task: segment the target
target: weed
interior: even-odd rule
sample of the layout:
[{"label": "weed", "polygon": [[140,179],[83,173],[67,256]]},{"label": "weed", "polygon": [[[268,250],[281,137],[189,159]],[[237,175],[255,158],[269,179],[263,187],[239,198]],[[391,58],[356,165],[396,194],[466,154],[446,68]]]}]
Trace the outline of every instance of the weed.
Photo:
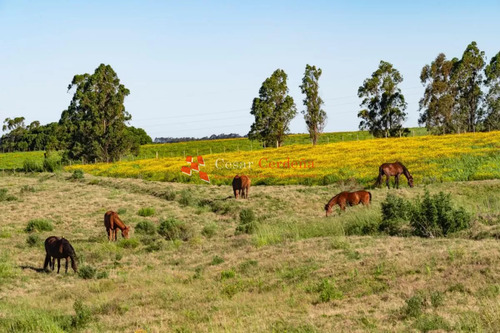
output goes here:
[{"label": "weed", "polygon": [[12,195],[7,194],[8,192],[8,190],[3,188],[1,189],[0,190],[0,202],[5,201],[14,201],[18,198]]},{"label": "weed", "polygon": [[26,242],[30,247],[34,247],[41,243],[41,241],[40,237],[36,234],[32,234],[27,237]]},{"label": "weed", "polygon": [[138,211],[137,215],[145,217],[152,216],[155,214],[155,209],[151,207],[147,207],[146,208],[142,208]]},{"label": "weed", "polygon": [[25,229],[25,232],[42,231],[51,231],[53,230],[53,226],[51,221],[46,219],[34,219],[29,221]]},{"label": "weed", "polygon": [[133,249],[138,247],[139,245],[139,241],[135,238],[130,238],[128,239],[121,239],[118,243],[117,245],[120,247],[129,249]]},{"label": "weed", "polygon": [[448,331],[450,330],[450,324],[443,318],[435,314],[425,314],[416,319],[414,327],[421,332],[426,332],[437,331],[441,330]]},{"label": "weed", "polygon": [[95,268],[89,265],[82,265],[78,270],[78,276],[83,279],[93,279],[96,275],[97,272]]},{"label": "weed", "polygon": [[186,241],[192,238],[194,234],[193,230],[183,222],[180,221],[174,218],[168,218],[170,219],[163,220],[160,225],[157,232],[168,240],[177,240],[177,239],[181,240]]},{"label": "weed", "polygon": [[142,221],[136,224],[135,231],[140,234],[149,235],[155,235],[156,233],[156,228],[155,224],[149,221]]},{"label": "weed", "polygon": [[231,269],[232,270],[227,270],[221,271],[220,277],[222,281],[223,280],[230,279],[235,277],[236,275],[235,271]]},{"label": "weed", "polygon": [[214,237],[217,231],[217,224],[215,223],[211,223],[204,226],[201,232],[201,234],[207,238],[211,238]]},{"label": "weed", "polygon": [[431,305],[435,308],[439,307],[440,306],[444,303],[444,295],[443,293],[438,291],[435,291],[430,294]]},{"label": "weed", "polygon": [[221,257],[217,255],[215,256],[214,256],[210,264],[211,265],[217,265],[223,263],[225,260]]},{"label": "weed", "polygon": [[425,300],[420,295],[416,295],[406,300],[406,305],[403,309],[403,312],[406,317],[411,317],[415,318],[420,316],[423,312],[424,302]]},{"label": "weed", "polygon": [[319,293],[319,302],[324,303],[328,302],[332,300],[339,300],[343,298],[343,293],[337,287],[333,281],[325,278],[326,279],[321,280],[318,284],[307,290],[311,292]]},{"label": "weed", "polygon": [[71,180],[80,180],[84,179],[84,173],[82,169],[75,169],[72,174],[69,178]]},{"label": "weed", "polygon": [[80,300],[76,300],[73,307],[75,311],[75,315],[73,318],[72,322],[72,326],[76,329],[83,329],[92,319],[92,311],[90,307],[84,305],[82,301]]},{"label": "weed", "polygon": [[257,223],[255,219],[255,215],[252,209],[243,209],[240,213],[240,222],[236,229],[236,234],[240,234],[244,233],[248,234],[252,234],[256,232],[258,227]]},{"label": "weed", "polygon": [[20,193],[23,194],[29,192],[33,193],[36,192],[36,188],[32,186],[28,185],[23,185],[25,186],[21,187]]}]

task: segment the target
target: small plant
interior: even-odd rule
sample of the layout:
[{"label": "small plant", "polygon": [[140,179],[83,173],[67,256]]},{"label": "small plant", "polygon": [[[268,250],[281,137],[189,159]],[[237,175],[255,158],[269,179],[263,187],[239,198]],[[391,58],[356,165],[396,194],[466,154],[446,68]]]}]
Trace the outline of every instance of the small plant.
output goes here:
[{"label": "small plant", "polygon": [[28,236],[26,240],[26,243],[31,247],[37,246],[41,241],[38,235],[36,234],[32,234]]},{"label": "small plant", "polygon": [[145,217],[152,216],[155,214],[155,209],[151,207],[147,207],[146,208],[142,208],[138,211],[137,215]]},{"label": "small plant", "polygon": [[156,228],[155,224],[149,221],[142,221],[136,224],[135,231],[140,234],[149,235],[155,235],[156,233]]},{"label": "small plant", "polygon": [[193,196],[192,192],[188,190],[182,190],[180,193],[179,203],[183,206],[196,206],[197,201]]},{"label": "small plant", "polygon": [[439,307],[440,306],[444,303],[444,295],[443,293],[438,291],[435,291],[430,294],[431,305],[435,308]]},{"label": "small plant", "polygon": [[209,224],[204,226],[201,232],[201,234],[207,238],[211,238],[214,236],[215,236],[217,229],[217,224],[213,223],[211,223]]},{"label": "small plant", "polygon": [[329,279],[324,279],[312,290],[314,291],[318,293],[319,293],[319,302],[323,303],[328,302],[331,300],[335,300],[342,299],[343,295],[342,291],[338,290],[334,282]]},{"label": "small plant", "polygon": [[82,169],[75,169],[70,177],[70,180],[80,180],[84,179],[84,173]]},{"label": "small plant", "polygon": [[158,233],[163,236],[167,240],[181,240],[186,241],[193,237],[193,233],[192,229],[185,224],[185,223],[174,218],[170,218],[161,222],[158,229]]},{"label": "small plant", "polygon": [[224,262],[225,260],[221,257],[217,255],[215,256],[214,256],[210,264],[213,265],[218,265]]},{"label": "small plant", "polygon": [[120,247],[129,249],[133,249],[138,247],[139,246],[139,242],[137,239],[133,238],[128,238],[130,239],[121,239],[118,243],[117,245]]},{"label": "small plant", "polygon": [[96,275],[97,272],[95,268],[89,265],[84,265],[78,269],[78,276],[83,279],[93,279]]},{"label": "small plant", "polygon": [[36,191],[35,187],[29,185],[25,185],[21,188],[20,193],[22,194],[27,192],[31,192],[32,193],[36,192]]},{"label": "small plant", "polygon": [[235,274],[234,270],[229,270],[225,271],[221,271],[221,280],[229,279],[234,278],[236,274]]},{"label": "small plant", "polygon": [[236,234],[240,234],[244,233],[248,234],[252,234],[256,232],[258,227],[257,223],[255,219],[255,215],[252,209],[243,209],[240,213],[240,222],[236,229]]},{"label": "small plant", "polygon": [[96,277],[97,279],[101,279],[108,278],[109,276],[109,272],[107,271],[101,271],[97,273]]},{"label": "small plant", "polygon": [[34,219],[29,221],[25,229],[25,232],[42,231],[51,231],[53,230],[53,226],[51,221],[46,219]]},{"label": "small plant", "polygon": [[1,188],[0,191],[0,202],[5,201],[14,201],[18,199],[15,196],[7,194],[8,192],[8,190],[4,188]]},{"label": "small plant", "polygon": [[417,295],[416,295],[406,300],[406,305],[403,310],[404,313],[406,317],[411,317],[415,318],[419,316],[423,313],[424,301],[424,300],[421,296]]},{"label": "small plant", "polygon": [[89,307],[84,305],[82,301],[80,300],[76,300],[73,307],[75,311],[75,315],[72,319],[72,326],[77,329],[81,329],[85,327],[92,319],[92,309]]}]

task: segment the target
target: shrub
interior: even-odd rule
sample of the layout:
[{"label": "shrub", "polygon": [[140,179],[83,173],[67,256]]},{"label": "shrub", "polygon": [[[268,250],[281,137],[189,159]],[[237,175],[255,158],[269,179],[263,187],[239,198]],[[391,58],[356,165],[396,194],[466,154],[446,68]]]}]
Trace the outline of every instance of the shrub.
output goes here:
[{"label": "shrub", "polygon": [[80,278],[87,279],[93,279],[96,275],[97,272],[95,268],[89,265],[84,265],[78,269],[78,275]]},{"label": "shrub", "polygon": [[244,233],[248,234],[252,234],[256,232],[258,227],[257,223],[255,220],[255,215],[252,209],[243,209],[240,213],[240,222],[236,229],[236,234],[240,234]]},{"label": "shrub", "polygon": [[42,219],[34,219],[29,221],[25,229],[25,232],[32,232],[36,230],[39,231],[52,231],[53,229],[52,223],[50,220]]},{"label": "shrub", "polygon": [[210,264],[211,265],[216,265],[220,264],[224,262],[224,259],[221,257],[217,255],[215,256],[214,256]]},{"label": "shrub", "polygon": [[161,222],[158,229],[158,233],[164,237],[168,240],[175,240],[179,239],[185,241],[186,241],[193,237],[193,230],[184,223],[174,218],[170,218]]},{"label": "shrub", "polygon": [[155,209],[151,207],[147,207],[146,208],[142,208],[138,211],[137,215],[145,217],[152,216],[155,214]]},{"label": "shrub", "polygon": [[225,271],[221,271],[221,280],[229,279],[234,278],[236,274],[235,274],[234,270],[229,270]]},{"label": "shrub", "polygon": [[336,286],[334,282],[328,279],[324,279],[318,283],[315,287],[313,287],[311,291],[319,293],[319,302],[326,303],[324,302],[329,302],[330,300],[341,299],[343,298],[343,294]]},{"label": "shrub", "polygon": [[156,233],[156,225],[149,221],[142,221],[136,224],[135,231],[140,234],[149,235],[155,235]]},{"label": "shrub", "polygon": [[180,194],[179,203],[183,206],[195,206],[197,201],[193,196],[190,190],[184,190],[180,192]]},{"label": "shrub", "polygon": [[423,311],[424,304],[424,300],[420,295],[416,295],[406,300],[406,305],[403,310],[406,317],[417,317],[421,315]]},{"label": "shrub", "polygon": [[138,240],[134,238],[129,238],[131,239],[121,239],[117,244],[119,247],[131,249],[136,248],[139,246],[139,242]]},{"label": "shrub", "polygon": [[468,228],[470,225],[471,216],[462,208],[454,209],[451,203],[451,196],[442,192],[436,195],[431,196],[427,190],[422,200],[418,199],[415,204],[411,216],[410,223],[414,230],[416,235],[424,237],[445,236],[448,234]]},{"label": "shrub", "polygon": [[43,167],[44,171],[50,172],[54,172],[62,169],[62,158],[58,153],[54,152],[48,152],[47,154],[46,152],[46,157],[43,162]]},{"label": "shrub", "polygon": [[37,234],[32,234],[27,237],[26,242],[30,247],[33,247],[39,244],[41,240]]},{"label": "shrub", "polygon": [[14,201],[18,199],[14,196],[7,194],[8,192],[8,190],[4,188],[1,188],[0,191],[0,202],[5,201]]},{"label": "shrub", "polygon": [[207,238],[211,238],[216,234],[217,228],[217,224],[213,223],[211,223],[203,227],[201,234]]},{"label": "shrub", "polygon": [[75,311],[75,315],[72,320],[72,326],[77,329],[81,329],[85,327],[92,319],[92,309],[89,307],[84,305],[82,301],[80,300],[76,300],[73,307]]},{"label": "shrub", "polygon": [[75,169],[70,177],[71,180],[79,180],[84,179],[84,173],[82,169]]}]

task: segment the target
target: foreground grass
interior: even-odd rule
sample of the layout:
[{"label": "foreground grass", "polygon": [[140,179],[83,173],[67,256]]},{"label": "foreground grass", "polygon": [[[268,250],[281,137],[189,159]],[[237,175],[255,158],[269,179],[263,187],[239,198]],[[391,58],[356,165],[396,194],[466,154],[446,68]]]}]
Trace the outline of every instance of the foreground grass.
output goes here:
[{"label": "foreground grass", "polygon": [[[351,207],[340,216],[325,218],[323,208],[326,201],[340,190],[358,188],[354,183],[318,187],[296,186],[271,186],[251,188],[249,200],[228,199],[231,193],[229,186],[205,186],[146,182],[141,180],[86,177],[79,181],[71,181],[68,174],[43,174],[35,176],[16,176],[0,177],[0,186],[18,199],[0,203],[0,330],[16,332],[29,331],[58,332],[67,331],[132,331],[141,329],[151,332],[179,331],[183,332],[224,331],[236,332],[415,331],[495,332],[500,325],[500,246],[496,238],[500,238],[500,180],[428,185],[432,193],[442,190],[451,192],[455,202],[475,215],[475,223],[469,231],[444,239],[430,239],[389,237],[375,233],[363,237],[368,225],[380,221],[379,208],[388,191],[384,189],[373,190],[373,207]],[[50,235],[64,236],[71,241],[78,255],[80,271],[88,266],[96,271],[93,278],[85,279],[73,273],[61,274],[39,272],[44,259],[43,240]],[[193,237],[186,242],[161,240],[159,236],[144,235],[134,230],[137,223],[147,221],[158,227],[160,219],[174,217],[194,228]],[[131,240],[107,243],[102,215],[109,209],[119,211],[123,221],[132,227]],[[234,235],[243,208],[253,209],[258,225],[257,233]],[[26,225],[35,218],[50,221],[55,230],[26,233]],[[424,187],[391,191],[410,199],[424,192]],[[154,216],[139,216],[138,211],[145,207],[155,208]],[[37,235],[40,241],[27,243],[27,237]]]}]

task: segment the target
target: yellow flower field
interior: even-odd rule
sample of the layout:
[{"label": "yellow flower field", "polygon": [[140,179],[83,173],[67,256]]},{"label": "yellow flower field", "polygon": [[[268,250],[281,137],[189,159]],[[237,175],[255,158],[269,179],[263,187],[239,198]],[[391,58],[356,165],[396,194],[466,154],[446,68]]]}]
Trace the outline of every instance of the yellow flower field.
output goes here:
[{"label": "yellow flower field", "polygon": [[[251,176],[253,184],[330,184],[341,180],[354,179],[364,184],[372,184],[378,174],[378,166],[385,162],[400,161],[405,164],[414,177],[416,183],[422,183],[500,178],[500,131],[485,133],[473,133],[437,136],[427,136],[342,142],[314,146],[308,145],[292,145],[277,149],[272,148],[255,151],[245,151],[204,155],[205,166],[200,166],[200,170],[207,173],[212,184],[230,184],[235,174],[245,174]],[[181,167],[190,165],[182,158],[170,158],[150,159],[108,164],[74,165],[66,168],[66,170],[82,169],[88,173],[101,176],[142,178],[152,180],[202,183],[196,171],[190,176],[181,173]]]}]

